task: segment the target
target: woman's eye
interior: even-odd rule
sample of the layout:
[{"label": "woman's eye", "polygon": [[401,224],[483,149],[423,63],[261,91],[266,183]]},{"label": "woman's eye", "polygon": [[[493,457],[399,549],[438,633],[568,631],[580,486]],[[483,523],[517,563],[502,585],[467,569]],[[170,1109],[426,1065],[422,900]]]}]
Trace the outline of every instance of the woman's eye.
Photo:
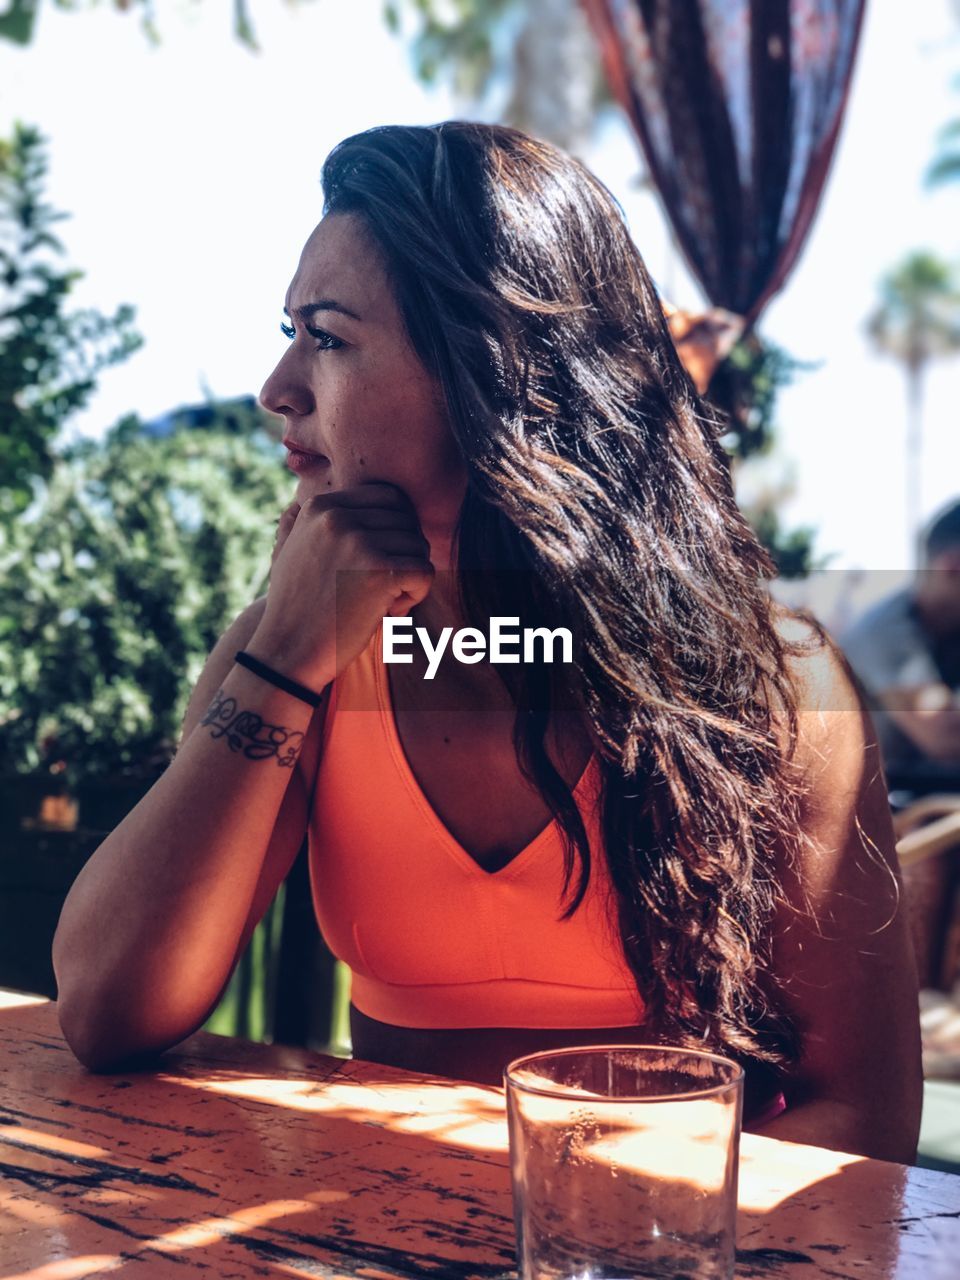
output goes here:
[{"label": "woman's eye", "polygon": [[308,326],[307,330],[318,342],[317,350],[336,350],[344,345],[343,341],[328,332],[318,328],[313,328]]},{"label": "woman's eye", "polygon": [[[305,326],[308,333],[317,340],[317,350],[336,350],[344,345],[343,341],[324,330],[311,326]],[[283,335],[292,341],[295,337],[295,331],[294,327],[281,322],[280,327]]]}]

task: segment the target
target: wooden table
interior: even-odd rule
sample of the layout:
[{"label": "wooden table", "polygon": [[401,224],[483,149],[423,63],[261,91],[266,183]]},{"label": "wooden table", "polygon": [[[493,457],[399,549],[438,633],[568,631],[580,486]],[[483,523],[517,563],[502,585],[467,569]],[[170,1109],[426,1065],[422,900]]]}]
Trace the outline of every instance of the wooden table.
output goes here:
[{"label": "wooden table", "polygon": [[[516,1275],[502,1091],[413,1075],[366,1063],[197,1033],[147,1072],[108,1076],[88,1074],[64,1044],[52,1002],[33,1002],[0,1009],[0,1279],[66,1280],[115,1274],[157,1280],[204,1275],[213,1280],[246,1280],[253,1277],[355,1277],[359,1280],[496,1280]],[[960,1178],[747,1135],[742,1144],[737,1277],[785,1280],[956,1280],[960,1275]]]}]

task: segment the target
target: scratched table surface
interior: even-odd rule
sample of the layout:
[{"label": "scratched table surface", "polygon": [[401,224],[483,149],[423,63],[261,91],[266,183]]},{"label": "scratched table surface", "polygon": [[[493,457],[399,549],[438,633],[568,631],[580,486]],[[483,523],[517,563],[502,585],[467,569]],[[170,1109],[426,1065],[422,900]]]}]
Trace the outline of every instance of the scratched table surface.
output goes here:
[{"label": "scratched table surface", "polygon": [[[134,1278],[341,1277],[362,1280],[494,1280],[515,1277],[516,1260],[502,1091],[406,1073],[360,1061],[337,1059],[290,1047],[258,1045],[200,1032],[161,1057],[150,1071],[96,1076],[77,1063],[61,1036],[54,1003],[7,998],[0,1010],[0,1272],[1,1280],[75,1280],[118,1273]],[[746,1135],[742,1141],[737,1277],[790,1280],[960,1279],[960,1177]]]}]

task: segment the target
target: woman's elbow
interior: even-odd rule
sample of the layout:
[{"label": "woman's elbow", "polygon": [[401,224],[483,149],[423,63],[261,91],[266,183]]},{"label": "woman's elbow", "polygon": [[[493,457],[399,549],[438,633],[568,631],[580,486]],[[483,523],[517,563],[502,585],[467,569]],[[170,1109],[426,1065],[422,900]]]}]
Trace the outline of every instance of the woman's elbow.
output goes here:
[{"label": "woman's elbow", "polygon": [[92,1012],[84,1009],[75,1001],[59,998],[57,1005],[58,1020],[65,1042],[77,1060],[90,1071],[97,1074],[113,1074],[132,1071],[154,1065],[161,1054],[184,1038],[189,1032],[174,1037],[151,1034],[148,1028],[125,1027],[103,1010]]}]

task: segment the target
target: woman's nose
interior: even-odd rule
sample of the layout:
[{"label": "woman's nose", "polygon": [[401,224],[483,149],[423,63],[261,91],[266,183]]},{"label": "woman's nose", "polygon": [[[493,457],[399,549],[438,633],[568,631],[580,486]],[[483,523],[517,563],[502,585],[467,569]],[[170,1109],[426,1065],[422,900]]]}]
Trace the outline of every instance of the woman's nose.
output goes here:
[{"label": "woman's nose", "polygon": [[302,416],[308,414],[312,407],[312,396],[309,388],[304,379],[297,374],[296,364],[290,357],[294,354],[291,350],[285,353],[263,385],[258,398],[262,406],[268,411],[282,415],[295,415]]}]

